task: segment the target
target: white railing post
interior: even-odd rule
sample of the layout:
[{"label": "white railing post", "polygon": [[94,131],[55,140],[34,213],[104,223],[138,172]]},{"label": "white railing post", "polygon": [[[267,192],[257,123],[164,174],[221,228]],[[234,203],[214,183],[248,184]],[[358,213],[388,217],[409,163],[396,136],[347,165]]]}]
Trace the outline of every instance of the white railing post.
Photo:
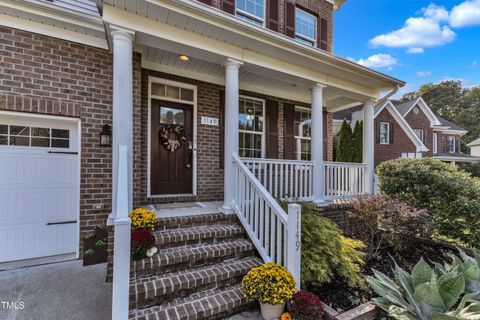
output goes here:
[{"label": "white railing post", "polygon": [[289,204],[288,207],[287,237],[287,258],[286,267],[294,277],[297,283],[297,289],[300,289],[301,283],[301,206],[297,204]]},{"label": "white railing post", "polygon": [[129,198],[128,175],[128,149],[126,145],[120,145],[118,151],[119,157],[117,177],[117,188],[116,207],[114,223],[114,244],[113,279],[112,306],[112,320],[127,320],[129,311],[129,292],[130,270],[131,221],[129,217]]}]

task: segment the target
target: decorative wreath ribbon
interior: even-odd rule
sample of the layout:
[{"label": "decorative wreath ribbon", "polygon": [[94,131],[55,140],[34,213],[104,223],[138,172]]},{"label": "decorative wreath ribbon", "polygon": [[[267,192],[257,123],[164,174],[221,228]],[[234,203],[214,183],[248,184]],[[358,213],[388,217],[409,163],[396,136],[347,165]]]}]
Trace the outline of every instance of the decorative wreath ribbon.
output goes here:
[{"label": "decorative wreath ribbon", "polygon": [[[186,143],[187,140],[183,134],[184,128],[183,126],[170,124],[165,126],[160,129],[160,142],[165,149],[171,152],[173,152],[182,145]],[[175,139],[169,138],[174,135]]]}]

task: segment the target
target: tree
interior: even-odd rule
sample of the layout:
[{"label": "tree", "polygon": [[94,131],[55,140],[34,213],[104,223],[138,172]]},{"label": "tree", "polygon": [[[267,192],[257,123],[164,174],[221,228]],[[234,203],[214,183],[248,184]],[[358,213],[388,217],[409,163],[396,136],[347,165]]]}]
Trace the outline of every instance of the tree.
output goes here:
[{"label": "tree", "polygon": [[362,163],[363,159],[363,121],[357,121],[354,128],[353,135],[353,151],[352,162],[361,163]]},{"label": "tree", "polygon": [[342,124],[341,129],[339,133],[339,137],[336,150],[336,162],[352,162],[353,158],[353,135],[351,127],[345,119]]},{"label": "tree", "polygon": [[[431,83],[423,85],[417,91],[408,93],[403,96],[402,101],[410,100],[421,96],[433,111],[450,121],[466,129],[469,133],[462,137],[462,146],[480,137],[480,126],[477,124],[480,123],[480,86],[465,89],[460,81],[444,81],[440,83]],[[465,152],[466,148],[461,149]]]}]

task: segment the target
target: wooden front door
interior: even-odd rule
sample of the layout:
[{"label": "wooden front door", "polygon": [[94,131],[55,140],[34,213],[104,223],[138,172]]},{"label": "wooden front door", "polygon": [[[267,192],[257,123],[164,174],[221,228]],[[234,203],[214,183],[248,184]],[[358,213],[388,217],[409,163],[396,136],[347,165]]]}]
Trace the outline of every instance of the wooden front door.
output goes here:
[{"label": "wooden front door", "polygon": [[193,176],[193,107],[189,105],[172,102],[153,100],[151,114],[151,195],[188,194],[194,193],[192,184]]}]

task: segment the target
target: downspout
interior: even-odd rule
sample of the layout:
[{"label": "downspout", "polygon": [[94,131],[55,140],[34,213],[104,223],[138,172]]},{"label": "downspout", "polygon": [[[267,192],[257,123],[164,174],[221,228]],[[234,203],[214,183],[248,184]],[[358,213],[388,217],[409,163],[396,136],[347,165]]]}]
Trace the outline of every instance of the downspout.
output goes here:
[{"label": "downspout", "polygon": [[377,105],[383,104],[383,103],[391,97],[396,94],[401,86],[398,84],[396,85],[395,85],[394,89],[386,95],[379,100],[377,101]]}]

